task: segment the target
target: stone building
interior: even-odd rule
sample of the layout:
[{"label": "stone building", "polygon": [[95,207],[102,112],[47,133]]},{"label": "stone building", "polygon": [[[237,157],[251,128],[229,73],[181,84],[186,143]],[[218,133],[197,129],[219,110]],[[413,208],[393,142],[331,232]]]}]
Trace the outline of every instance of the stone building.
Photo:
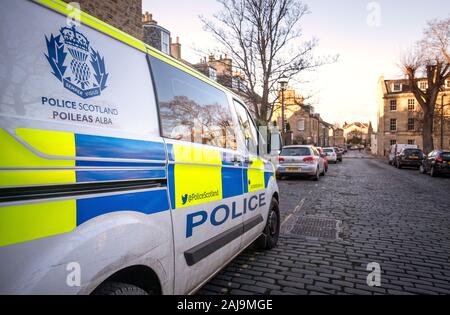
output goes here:
[{"label": "stone building", "polygon": [[[142,0],[77,0],[76,2],[80,3],[81,10],[137,38],[143,40],[142,19]],[[72,0],[62,0],[68,3],[75,2]]]},{"label": "stone building", "polygon": [[146,13],[142,15],[143,33],[143,41],[147,44],[169,55],[171,54],[171,35],[169,31],[160,25],[153,19],[153,15],[148,12],[144,12]]},{"label": "stone building", "polygon": [[343,127],[344,132],[344,136],[346,143],[359,144],[370,145],[371,140],[371,136],[373,132],[373,130],[371,122],[367,123],[356,122],[350,123],[346,122]]},{"label": "stone building", "polygon": [[343,147],[347,144],[346,143],[344,135],[344,129],[340,128],[339,128],[335,126],[332,130],[332,135],[330,135],[330,146],[335,147]]},{"label": "stone building", "polygon": [[[382,76],[379,81],[379,92],[378,127],[377,144],[378,155],[385,156],[388,154],[391,145],[396,144],[415,144],[423,149],[422,132],[423,111],[411,91],[408,80],[404,79],[394,80],[386,80]],[[436,106],[435,123],[435,128],[433,136],[435,148],[441,148],[441,141],[443,149],[450,149],[450,80],[448,80],[443,91],[439,94]],[[419,87],[425,91],[427,88],[427,79],[419,79]],[[443,131],[441,133],[441,124]],[[442,111],[442,104],[444,106]]]}]

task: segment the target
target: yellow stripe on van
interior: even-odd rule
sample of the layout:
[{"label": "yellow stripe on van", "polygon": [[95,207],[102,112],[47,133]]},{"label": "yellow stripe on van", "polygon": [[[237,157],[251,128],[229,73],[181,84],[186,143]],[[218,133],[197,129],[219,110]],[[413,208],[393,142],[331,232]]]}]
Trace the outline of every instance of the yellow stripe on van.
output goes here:
[{"label": "yellow stripe on van", "polygon": [[16,134],[23,140],[28,144],[38,151],[47,155],[53,156],[70,157],[75,157],[76,155],[75,135],[72,133],[63,132],[59,132],[44,130],[40,130],[26,129],[20,128],[16,130]]},{"label": "yellow stripe on van", "polygon": [[[6,131],[0,128],[0,145],[2,149],[0,153],[0,166],[3,170],[0,173],[0,186],[13,186],[45,184],[76,183],[76,177],[75,170],[37,170],[40,168],[54,168],[75,167],[75,160],[55,160],[42,158],[21,143]],[[31,134],[26,132],[25,138],[32,143],[29,145],[35,145],[46,153],[68,154],[73,152],[75,143],[71,141],[67,135],[62,136],[58,133],[42,133],[38,131],[37,135],[44,135],[47,137],[40,140],[35,139]],[[36,170],[26,170],[23,168],[35,168]],[[49,147],[53,144],[54,148]]]},{"label": "yellow stripe on van", "polygon": [[173,145],[175,163],[193,163],[191,164],[175,164],[174,169],[175,207],[182,208],[206,203],[214,201],[221,200],[223,195],[222,190],[222,160],[220,151],[211,149],[200,148],[192,146],[185,146]]},{"label": "yellow stripe on van", "polygon": [[250,159],[253,163],[250,166],[248,170],[248,192],[254,192],[265,189],[265,175],[264,171],[265,167],[264,161],[260,159],[251,157]]},{"label": "yellow stripe on van", "polygon": [[20,170],[6,171],[0,170],[0,186],[8,187],[9,186],[19,186],[40,185],[67,184],[76,183],[76,176],[75,171],[67,170],[34,170],[32,171],[28,170],[24,171]]},{"label": "yellow stripe on van", "polygon": [[65,233],[72,231],[76,228],[76,201],[73,200],[24,205],[0,207],[0,246],[6,246]]},{"label": "yellow stripe on van", "polygon": [[186,163],[191,163],[212,164],[220,166],[222,165],[222,159],[220,151],[215,149],[203,148],[193,146],[189,146],[173,145],[174,157],[176,162]]}]

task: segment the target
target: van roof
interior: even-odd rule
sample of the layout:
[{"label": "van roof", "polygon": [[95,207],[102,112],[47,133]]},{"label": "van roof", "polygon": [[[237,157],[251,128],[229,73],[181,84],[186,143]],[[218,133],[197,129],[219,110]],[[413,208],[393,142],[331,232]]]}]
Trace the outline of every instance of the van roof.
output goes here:
[{"label": "van roof", "polygon": [[[142,41],[112,26],[81,10],[80,11],[80,22],[90,27],[126,44],[145,53],[148,53],[157,58],[215,87],[223,91],[231,94],[237,98],[242,99],[236,93],[199,72],[191,67],[164,53],[146,44]],[[59,13],[67,16],[74,13],[69,8],[67,3],[60,0],[30,0]]]}]

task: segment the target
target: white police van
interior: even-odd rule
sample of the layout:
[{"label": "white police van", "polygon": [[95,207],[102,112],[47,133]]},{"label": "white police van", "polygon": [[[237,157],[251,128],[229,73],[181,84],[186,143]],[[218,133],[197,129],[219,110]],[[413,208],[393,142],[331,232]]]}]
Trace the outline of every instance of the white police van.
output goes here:
[{"label": "white police van", "polygon": [[239,98],[221,86],[173,59],[85,13],[81,13],[81,25],[66,22],[70,9],[60,0],[22,0],[3,2],[0,14],[1,39],[0,64],[0,294],[191,294],[253,242],[263,250],[276,247],[279,231],[278,189],[274,176],[274,166],[264,159],[264,145],[250,114]]}]

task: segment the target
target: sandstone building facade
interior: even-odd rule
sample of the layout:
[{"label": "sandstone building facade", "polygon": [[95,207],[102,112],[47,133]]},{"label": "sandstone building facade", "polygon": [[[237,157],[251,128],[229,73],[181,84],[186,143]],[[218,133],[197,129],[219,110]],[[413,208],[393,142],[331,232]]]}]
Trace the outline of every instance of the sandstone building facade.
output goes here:
[{"label": "sandstone building facade", "polygon": [[[398,144],[415,144],[423,149],[422,132],[423,111],[411,91],[408,80],[404,79],[396,80],[386,80],[382,76],[379,81],[379,95],[377,147],[378,155],[387,156],[389,152],[391,145]],[[450,80],[448,80],[443,90],[439,95],[437,100],[435,118],[434,131],[433,135],[435,148],[441,148],[446,150],[450,148]],[[425,91],[427,87],[426,79],[419,80],[419,87]]]}]

